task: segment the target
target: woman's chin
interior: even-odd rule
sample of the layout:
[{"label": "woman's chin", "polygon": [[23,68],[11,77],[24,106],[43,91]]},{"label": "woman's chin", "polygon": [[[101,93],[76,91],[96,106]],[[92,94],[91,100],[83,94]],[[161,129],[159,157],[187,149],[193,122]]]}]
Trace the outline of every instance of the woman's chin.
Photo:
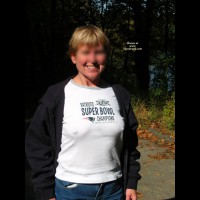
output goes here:
[{"label": "woman's chin", "polygon": [[99,78],[101,74],[101,70],[99,69],[91,69],[93,70],[90,69],[85,71],[85,75],[89,78],[94,79],[98,79]]},{"label": "woman's chin", "polygon": [[87,76],[90,81],[94,82],[98,80],[99,80],[100,76],[100,74],[91,74]]},{"label": "woman's chin", "polygon": [[84,74],[85,78],[89,80],[89,81],[94,83],[95,82],[99,80],[101,73],[86,73],[88,74]]}]

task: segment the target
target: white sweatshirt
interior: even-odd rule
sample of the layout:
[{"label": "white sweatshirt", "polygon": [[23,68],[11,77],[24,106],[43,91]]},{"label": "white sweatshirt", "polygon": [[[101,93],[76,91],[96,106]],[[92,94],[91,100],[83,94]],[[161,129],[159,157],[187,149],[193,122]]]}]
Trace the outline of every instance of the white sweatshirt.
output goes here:
[{"label": "white sweatshirt", "polygon": [[119,106],[116,98],[111,86],[104,82],[101,87],[96,87],[82,86],[75,83],[72,79],[65,87],[65,95],[64,112],[62,133],[61,150],[58,156],[58,165],[56,171],[56,177],[62,180],[78,183],[101,183],[115,180],[122,176],[120,161],[120,156],[122,145],[122,135],[124,128],[124,120],[119,111]]}]

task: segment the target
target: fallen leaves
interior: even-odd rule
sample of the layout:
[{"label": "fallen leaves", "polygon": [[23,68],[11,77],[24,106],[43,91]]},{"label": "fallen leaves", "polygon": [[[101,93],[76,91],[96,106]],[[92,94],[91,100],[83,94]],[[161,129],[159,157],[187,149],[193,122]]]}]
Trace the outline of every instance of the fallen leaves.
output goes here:
[{"label": "fallen leaves", "polygon": [[[175,150],[175,137],[172,137],[172,141],[170,142],[163,138],[160,138],[153,134],[151,131],[142,129],[138,129],[137,134],[139,139],[143,139],[148,140],[157,144],[161,147],[166,148],[166,153],[170,154],[170,155],[162,154],[164,153],[155,155],[149,155],[149,157],[157,159],[161,159],[174,158]],[[171,155],[172,153],[174,155]]]},{"label": "fallen leaves", "polygon": [[158,140],[158,138],[154,135],[153,134],[153,133],[147,130],[145,130],[139,129],[137,132],[139,138],[146,139],[154,140]]},{"label": "fallen leaves", "polygon": [[173,155],[168,154],[164,153],[157,153],[159,154],[149,155],[148,156],[148,157],[153,158],[158,160],[165,159],[173,158]]},{"label": "fallen leaves", "polygon": [[143,194],[137,191],[137,197],[138,199],[143,197]]}]

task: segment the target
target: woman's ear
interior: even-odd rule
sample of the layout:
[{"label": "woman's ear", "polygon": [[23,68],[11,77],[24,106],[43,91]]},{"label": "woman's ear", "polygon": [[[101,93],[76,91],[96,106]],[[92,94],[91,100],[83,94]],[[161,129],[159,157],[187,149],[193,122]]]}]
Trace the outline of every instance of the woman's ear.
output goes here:
[{"label": "woman's ear", "polygon": [[76,64],[76,59],[74,54],[71,54],[70,56],[73,63]]}]

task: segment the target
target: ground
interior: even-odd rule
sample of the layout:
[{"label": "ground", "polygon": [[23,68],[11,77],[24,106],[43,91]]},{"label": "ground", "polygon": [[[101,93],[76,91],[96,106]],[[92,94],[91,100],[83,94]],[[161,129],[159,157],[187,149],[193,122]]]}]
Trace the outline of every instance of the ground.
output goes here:
[{"label": "ground", "polygon": [[174,153],[169,150],[169,149],[158,143],[145,139],[139,139],[139,142],[138,149],[141,153],[140,163],[141,165],[141,169],[140,173],[142,176],[141,180],[138,183],[138,199],[145,200],[160,200],[175,199],[175,166]]}]

